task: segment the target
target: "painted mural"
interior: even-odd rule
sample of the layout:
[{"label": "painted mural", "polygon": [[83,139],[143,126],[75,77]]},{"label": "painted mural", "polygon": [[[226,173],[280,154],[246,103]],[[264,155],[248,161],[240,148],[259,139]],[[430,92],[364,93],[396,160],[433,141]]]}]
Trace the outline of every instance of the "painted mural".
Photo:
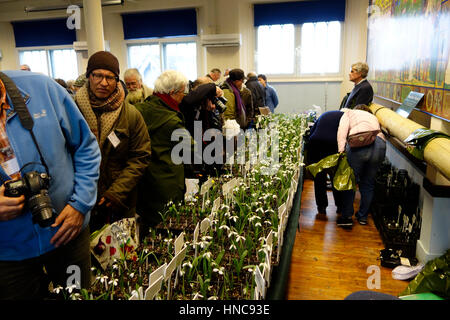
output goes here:
[{"label": "painted mural", "polygon": [[450,0],[370,0],[368,27],[368,62],[370,69],[368,78],[372,85],[376,94],[401,103],[411,91],[424,92],[425,98],[422,110],[450,121],[450,66],[449,62],[450,40]]}]

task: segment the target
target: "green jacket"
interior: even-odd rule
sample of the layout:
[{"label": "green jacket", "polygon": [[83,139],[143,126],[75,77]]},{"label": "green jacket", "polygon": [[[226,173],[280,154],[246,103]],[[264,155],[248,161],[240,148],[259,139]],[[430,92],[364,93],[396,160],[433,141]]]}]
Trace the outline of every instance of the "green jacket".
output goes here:
[{"label": "green jacket", "polygon": [[144,118],[152,144],[151,149],[152,155],[150,163],[146,170],[139,187],[137,212],[143,219],[147,223],[151,225],[157,224],[160,220],[159,212],[164,209],[165,205],[170,201],[177,203],[184,200],[185,188],[185,176],[183,163],[179,164],[173,164],[171,156],[173,147],[177,145],[179,141],[171,141],[173,131],[177,129],[185,129],[184,137],[192,146],[192,139],[185,127],[184,118],[181,112],[178,112],[172,109],[161,99],[155,95],[151,95],[142,103],[135,106],[140,111]]},{"label": "green jacket", "polygon": [[226,104],[227,108],[223,114],[224,120],[236,120],[240,124],[242,128],[246,128],[248,123],[248,117],[252,114],[251,112],[253,108],[251,93],[248,88],[243,88],[240,92],[241,98],[243,102],[246,109],[245,115],[244,120],[245,118],[245,123],[240,123],[239,119],[237,119],[236,108],[236,101],[235,96],[233,92],[228,83],[225,82],[220,86],[224,93],[224,97],[228,100]]},{"label": "green jacket", "polygon": [[114,203],[122,213],[118,216],[127,217],[133,216],[136,203],[137,193],[137,185],[139,180],[143,174],[150,161],[150,140],[145,125],[144,120],[139,112],[131,105],[124,103],[116,124],[113,130],[120,142],[115,149],[108,139],[105,142],[101,151],[102,157],[98,187],[98,198],[105,197]]}]

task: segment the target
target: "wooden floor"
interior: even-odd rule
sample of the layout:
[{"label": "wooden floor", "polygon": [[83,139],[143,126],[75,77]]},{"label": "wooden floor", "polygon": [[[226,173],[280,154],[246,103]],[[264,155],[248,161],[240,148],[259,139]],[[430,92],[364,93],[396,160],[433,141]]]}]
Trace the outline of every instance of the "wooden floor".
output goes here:
[{"label": "wooden floor", "polygon": [[[327,209],[327,221],[316,219],[316,209],[313,186],[313,181],[305,179],[303,188],[299,221],[301,230],[297,232],[293,250],[287,292],[287,300],[341,300],[353,292],[363,290],[369,290],[368,286],[375,286],[375,271],[369,269],[369,274],[367,269],[371,266],[377,266],[380,271],[380,289],[372,289],[372,290],[398,296],[407,286],[408,282],[392,279],[391,273],[392,269],[381,266],[378,259],[380,250],[384,248],[381,238],[370,215],[368,225],[362,227],[355,219],[353,230],[346,230],[336,226],[337,215],[331,191],[328,191],[329,205]],[[355,202],[355,210],[359,197],[357,192],[357,198]]]}]

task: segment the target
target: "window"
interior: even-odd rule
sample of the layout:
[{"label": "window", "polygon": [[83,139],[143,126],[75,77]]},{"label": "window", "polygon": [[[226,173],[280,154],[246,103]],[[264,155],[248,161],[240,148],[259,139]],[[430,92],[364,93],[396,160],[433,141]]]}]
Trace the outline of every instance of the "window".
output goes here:
[{"label": "window", "polygon": [[288,24],[286,25],[282,25],[260,26],[257,31],[257,37],[258,48],[257,53],[258,73],[269,74],[290,74],[294,73],[294,67],[295,61],[294,57],[295,39],[294,24]]},{"label": "window", "polygon": [[167,42],[158,41],[149,43],[133,44],[128,44],[128,64],[129,68],[137,68],[143,77],[143,82],[148,86],[153,87],[155,81],[163,71],[171,69],[179,71],[185,75],[190,80],[195,80],[197,77],[197,46],[195,41],[181,42]]},{"label": "window", "polygon": [[338,74],[341,70],[340,66],[341,54],[341,23],[338,21],[327,22],[305,23],[298,25],[289,24],[279,25],[266,25],[257,27],[257,45],[256,66],[259,73],[278,75],[287,75],[299,77],[307,75],[321,75]]},{"label": "window", "polygon": [[71,80],[75,80],[78,76],[78,70],[76,54],[73,49],[41,49],[25,50],[19,49],[19,56],[20,64],[25,64],[29,65],[32,71],[42,73],[53,78],[60,78],[66,81]]}]

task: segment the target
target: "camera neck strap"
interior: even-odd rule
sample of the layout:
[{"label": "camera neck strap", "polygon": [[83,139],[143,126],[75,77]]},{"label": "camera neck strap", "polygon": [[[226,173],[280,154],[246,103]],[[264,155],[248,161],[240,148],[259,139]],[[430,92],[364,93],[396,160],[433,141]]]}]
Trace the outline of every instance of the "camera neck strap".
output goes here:
[{"label": "camera neck strap", "polygon": [[12,102],[15,111],[18,115],[21,123],[23,127],[29,131],[39,154],[42,165],[45,167],[47,174],[49,174],[48,167],[43,157],[36,139],[32,130],[34,125],[34,122],[26,106],[24,99],[18,89],[14,82],[4,73],[0,72],[0,78],[3,83],[8,94]]}]

